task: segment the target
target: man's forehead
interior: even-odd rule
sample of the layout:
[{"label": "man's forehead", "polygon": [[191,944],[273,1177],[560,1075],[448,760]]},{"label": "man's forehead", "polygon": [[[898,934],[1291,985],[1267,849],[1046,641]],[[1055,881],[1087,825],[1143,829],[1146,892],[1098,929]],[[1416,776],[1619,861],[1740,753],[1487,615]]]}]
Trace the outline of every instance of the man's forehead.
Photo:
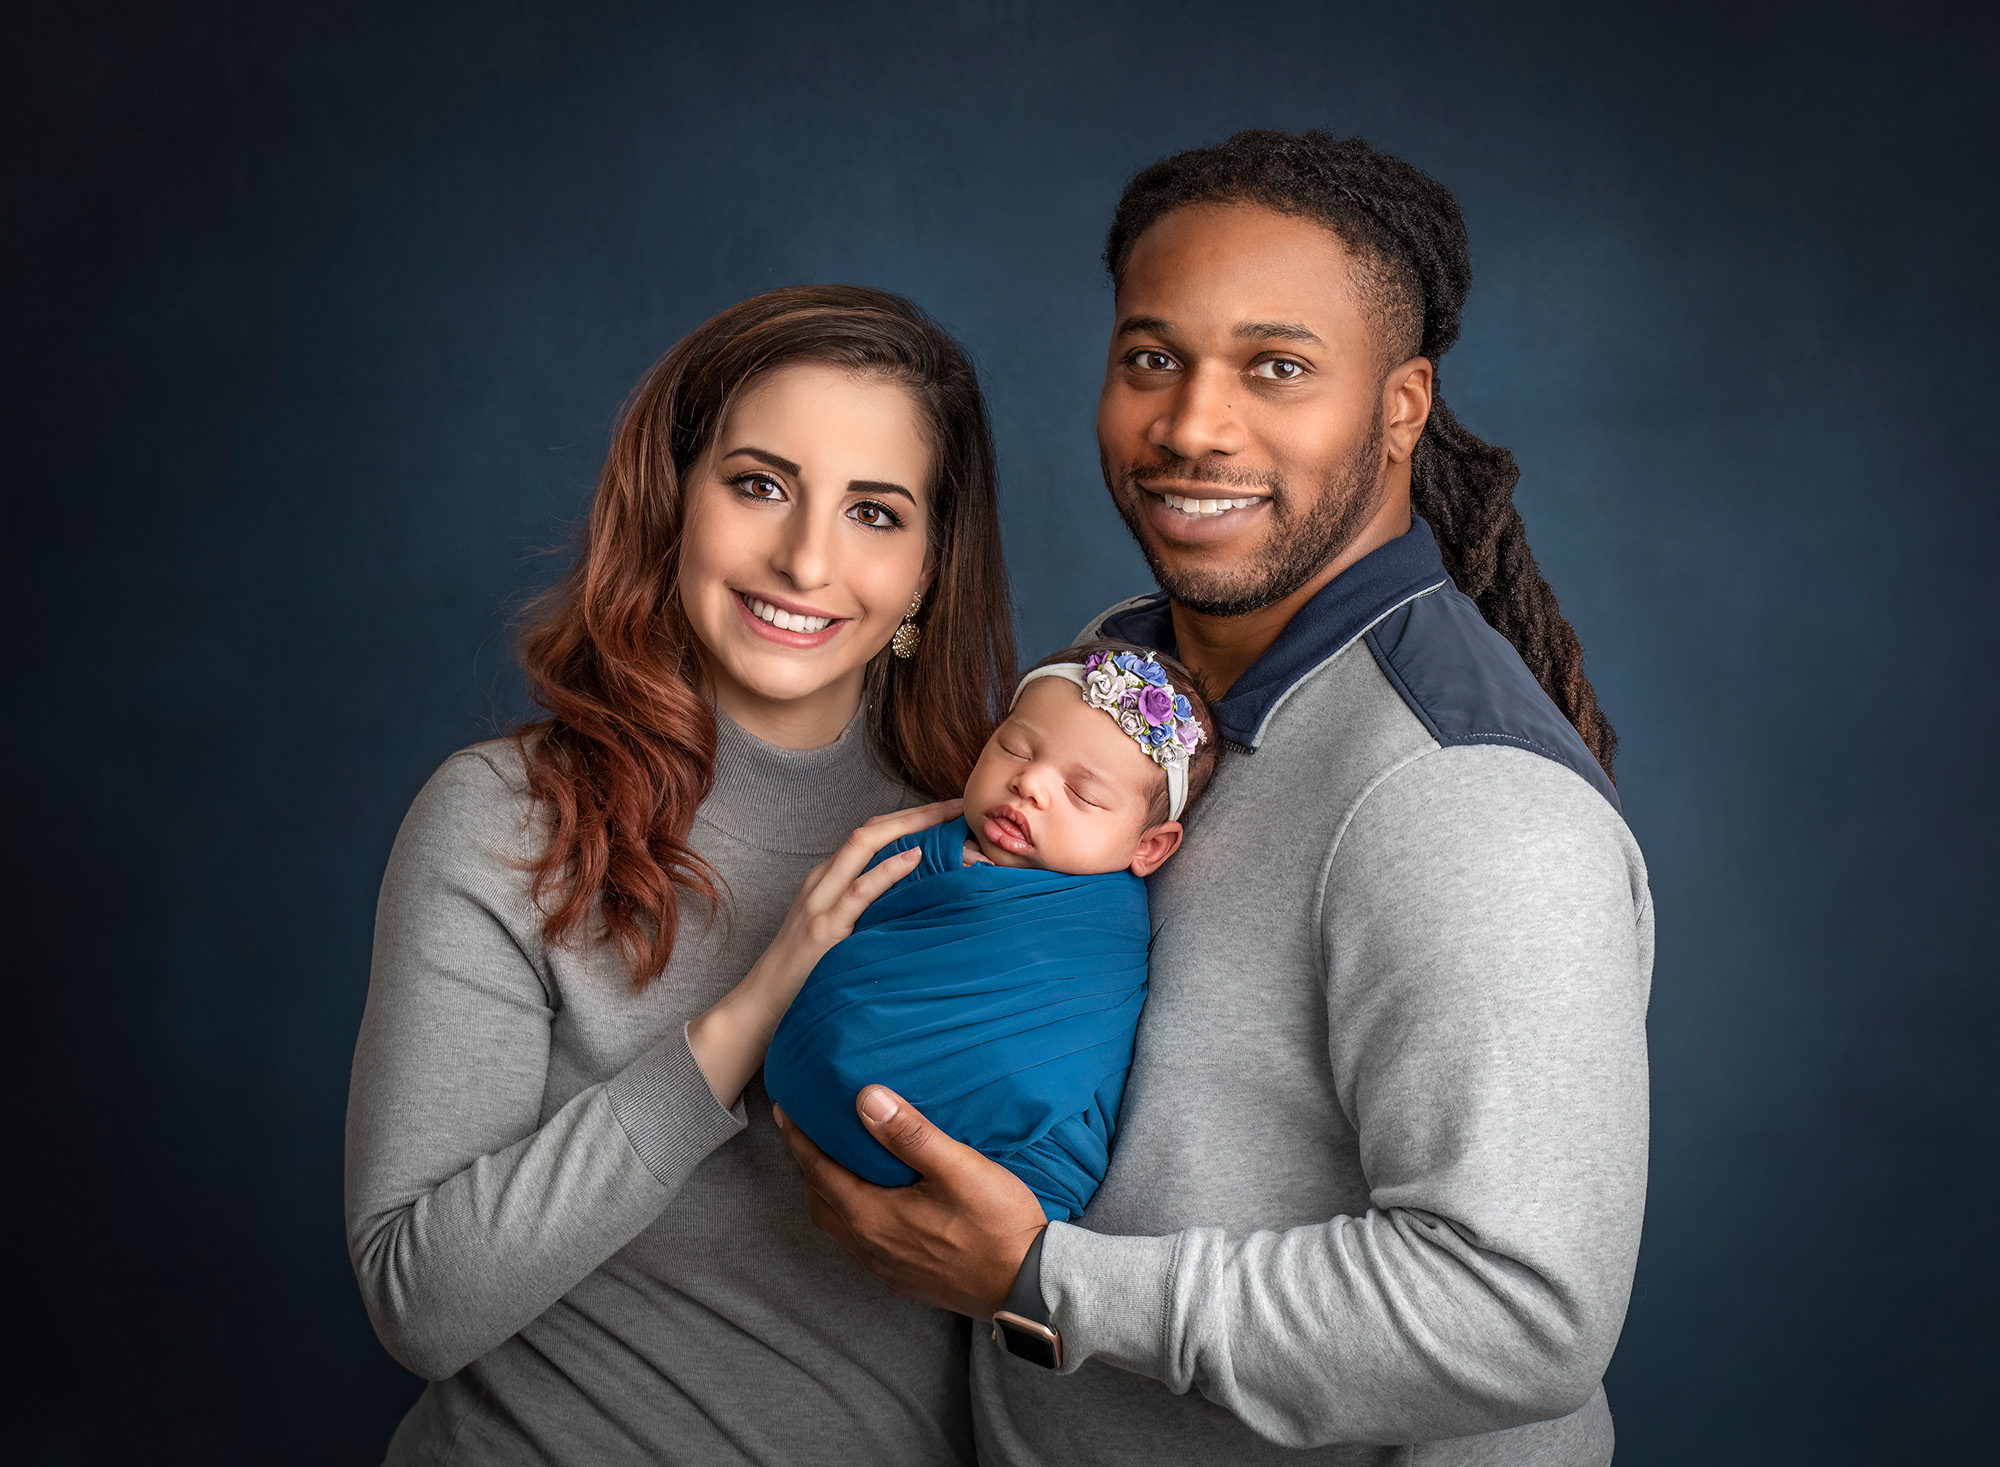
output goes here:
[{"label": "man's forehead", "polygon": [[1254,205],[1194,205],[1164,216],[1140,237],[1129,256],[1117,290],[1115,335],[1223,337],[1244,341],[1292,341],[1302,345],[1323,344],[1367,326],[1356,301],[1347,250],[1336,235],[1318,223]]}]

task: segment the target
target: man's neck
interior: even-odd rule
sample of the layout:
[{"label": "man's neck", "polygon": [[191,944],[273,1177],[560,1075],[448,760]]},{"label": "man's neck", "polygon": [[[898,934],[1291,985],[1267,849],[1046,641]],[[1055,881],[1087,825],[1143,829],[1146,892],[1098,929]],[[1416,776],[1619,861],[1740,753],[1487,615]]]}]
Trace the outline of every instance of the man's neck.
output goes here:
[{"label": "man's neck", "polygon": [[1269,647],[1302,607],[1340,574],[1377,549],[1411,530],[1411,508],[1408,494],[1391,494],[1371,521],[1325,567],[1285,598],[1251,612],[1233,616],[1210,616],[1171,602],[1170,609],[1179,660],[1202,677],[1211,697],[1220,698]]}]

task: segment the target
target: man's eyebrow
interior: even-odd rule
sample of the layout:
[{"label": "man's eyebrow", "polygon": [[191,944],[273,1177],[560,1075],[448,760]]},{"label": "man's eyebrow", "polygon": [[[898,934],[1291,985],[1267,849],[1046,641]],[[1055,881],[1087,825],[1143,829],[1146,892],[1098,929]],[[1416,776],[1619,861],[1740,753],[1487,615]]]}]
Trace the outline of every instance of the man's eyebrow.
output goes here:
[{"label": "man's eyebrow", "polygon": [[768,466],[788,474],[796,476],[800,471],[799,465],[783,457],[765,450],[751,446],[745,446],[730,450],[724,457],[728,458],[740,455],[746,455]]},{"label": "man's eyebrow", "polygon": [[891,494],[903,496],[914,507],[917,502],[911,491],[900,485],[884,481],[852,480],[848,486],[848,492],[853,493]]},{"label": "man's eyebrow", "polygon": [[1292,341],[1307,345],[1325,346],[1323,339],[1301,323],[1291,322],[1244,322],[1235,327],[1232,334],[1238,339],[1274,339]]},{"label": "man's eyebrow", "polygon": [[1175,334],[1172,324],[1163,318],[1147,315],[1134,315],[1122,319],[1115,333],[1115,337],[1145,334],[1171,339]]}]

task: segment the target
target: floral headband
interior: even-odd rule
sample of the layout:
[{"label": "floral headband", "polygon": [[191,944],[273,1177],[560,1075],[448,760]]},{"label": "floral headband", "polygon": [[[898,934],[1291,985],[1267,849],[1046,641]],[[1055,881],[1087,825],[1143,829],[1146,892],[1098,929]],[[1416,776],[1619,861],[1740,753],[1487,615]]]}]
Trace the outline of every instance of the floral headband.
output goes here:
[{"label": "floral headband", "polygon": [[1186,697],[1176,693],[1153,653],[1100,652],[1091,653],[1082,664],[1060,663],[1033,668],[1017,684],[1015,700],[1030,681],[1047,676],[1061,677],[1078,685],[1087,704],[1109,714],[1167,774],[1170,820],[1178,820],[1187,802],[1189,756],[1208,738]]}]

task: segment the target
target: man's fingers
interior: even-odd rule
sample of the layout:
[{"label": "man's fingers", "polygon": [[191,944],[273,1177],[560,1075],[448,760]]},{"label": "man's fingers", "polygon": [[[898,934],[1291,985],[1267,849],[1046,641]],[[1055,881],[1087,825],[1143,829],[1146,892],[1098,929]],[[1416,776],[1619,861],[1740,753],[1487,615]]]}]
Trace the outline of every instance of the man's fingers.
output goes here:
[{"label": "man's fingers", "polygon": [[836,1209],[847,1211],[865,1190],[877,1190],[826,1155],[789,1117],[778,1111],[779,1127],[799,1167],[809,1193],[818,1194]]}]

